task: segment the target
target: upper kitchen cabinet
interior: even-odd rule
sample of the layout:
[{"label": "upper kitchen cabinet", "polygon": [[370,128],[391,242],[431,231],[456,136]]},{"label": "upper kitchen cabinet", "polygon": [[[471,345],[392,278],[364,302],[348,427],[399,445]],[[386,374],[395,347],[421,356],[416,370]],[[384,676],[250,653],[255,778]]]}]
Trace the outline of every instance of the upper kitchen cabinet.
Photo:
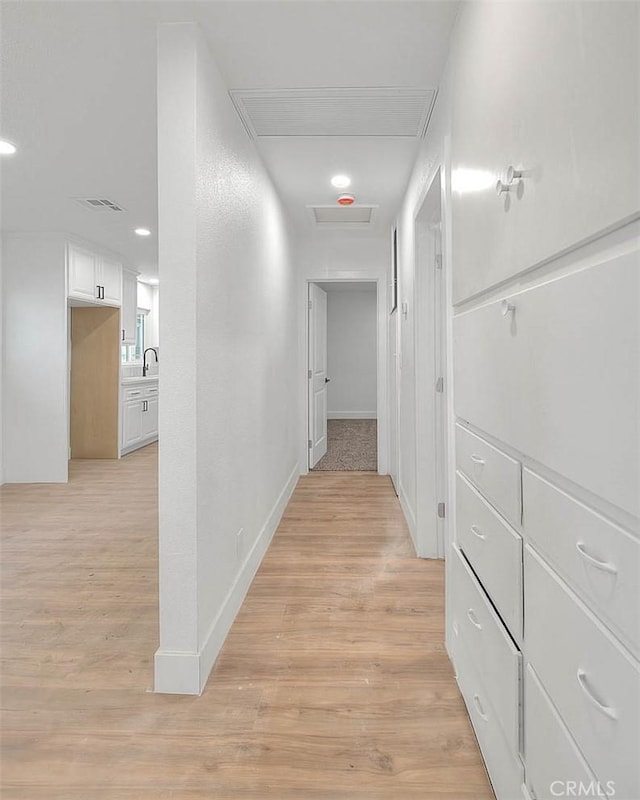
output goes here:
[{"label": "upper kitchen cabinet", "polygon": [[138,288],[136,273],[130,272],[124,269],[122,277],[122,291],[121,332],[122,342],[125,344],[135,344],[136,338],[137,294]]},{"label": "upper kitchen cabinet", "polygon": [[453,83],[451,162],[453,257],[453,299],[456,304],[636,216],[640,209],[640,188],[627,177],[638,173],[639,149],[637,36],[640,8],[637,3],[595,2],[591,3],[472,3],[465,6],[460,23],[459,53]]},{"label": "upper kitchen cabinet", "polygon": [[122,267],[121,263],[93,252],[74,243],[69,243],[67,247],[68,277],[68,294],[69,298],[93,303],[119,307],[122,303]]}]

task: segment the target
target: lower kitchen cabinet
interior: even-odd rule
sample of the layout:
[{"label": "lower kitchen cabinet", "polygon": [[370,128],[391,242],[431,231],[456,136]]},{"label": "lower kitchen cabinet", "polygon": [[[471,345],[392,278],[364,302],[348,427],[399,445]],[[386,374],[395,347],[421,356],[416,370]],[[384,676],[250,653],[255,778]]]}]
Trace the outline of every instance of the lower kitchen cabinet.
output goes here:
[{"label": "lower kitchen cabinet", "polygon": [[158,380],[147,380],[136,383],[129,383],[122,386],[121,399],[121,442],[120,455],[124,455],[138,448],[156,441],[158,437],[158,423],[159,393]]}]

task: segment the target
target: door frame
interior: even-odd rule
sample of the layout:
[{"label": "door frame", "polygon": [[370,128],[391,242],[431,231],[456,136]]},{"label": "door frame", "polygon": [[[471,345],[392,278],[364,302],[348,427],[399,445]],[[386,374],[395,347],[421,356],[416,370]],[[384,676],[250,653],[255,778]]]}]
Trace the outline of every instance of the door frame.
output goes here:
[{"label": "door frame", "polygon": [[[416,483],[418,487],[416,517],[416,544],[419,557],[444,558],[451,516],[449,477],[450,450],[449,433],[450,422],[451,376],[448,298],[448,260],[446,256],[444,175],[442,168],[438,168],[420,196],[413,219],[415,254],[415,308],[416,322],[414,337],[416,381]],[[438,517],[438,503],[445,503],[445,518]],[[443,377],[443,392],[437,392],[437,380]]]},{"label": "door frame", "polygon": [[309,314],[308,301],[310,284],[345,283],[363,283],[376,285],[377,315],[376,347],[377,351],[377,473],[383,475],[388,474],[387,362],[388,313],[386,283],[380,276],[354,275],[350,273],[342,277],[328,276],[306,277],[303,285],[304,295],[304,370],[302,374],[304,388],[300,395],[304,398],[303,420],[301,441],[300,474],[309,474],[309,453],[308,449],[309,431],[308,409],[309,405],[309,388],[308,371],[310,367],[309,360]]}]

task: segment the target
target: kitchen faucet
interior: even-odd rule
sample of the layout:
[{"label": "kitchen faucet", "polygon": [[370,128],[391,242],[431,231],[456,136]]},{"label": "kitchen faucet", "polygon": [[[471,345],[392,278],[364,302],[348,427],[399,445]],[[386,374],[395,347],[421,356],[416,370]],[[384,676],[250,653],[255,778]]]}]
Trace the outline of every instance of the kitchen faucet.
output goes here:
[{"label": "kitchen faucet", "polygon": [[143,356],[143,372],[142,370],[143,377],[146,377],[147,373],[149,369],[149,365],[147,363],[146,356],[149,351],[153,352],[155,356],[156,363],[158,363],[158,354],[156,349],[152,347],[148,347],[150,348],[145,349]]}]

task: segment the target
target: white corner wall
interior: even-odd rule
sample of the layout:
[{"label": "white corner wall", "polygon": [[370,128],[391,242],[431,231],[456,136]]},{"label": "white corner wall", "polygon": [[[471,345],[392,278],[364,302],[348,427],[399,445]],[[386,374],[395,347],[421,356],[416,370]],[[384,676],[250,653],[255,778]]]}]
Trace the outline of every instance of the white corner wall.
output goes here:
[{"label": "white corner wall", "polygon": [[68,478],[68,385],[67,352],[68,346],[65,243],[62,238],[4,234],[2,244],[3,368],[2,372],[3,450],[3,478],[6,483],[33,483],[66,482]]},{"label": "white corner wall", "polygon": [[377,300],[375,288],[344,291],[328,291],[327,296],[327,360],[330,383],[328,387],[328,419],[368,418],[373,419],[377,417]]},{"label": "white corner wall", "polygon": [[203,36],[194,23],[160,25],[158,91],[160,302],[162,350],[162,402],[160,410],[159,508],[160,514],[160,646],[155,659],[155,691],[199,694],[298,478],[297,329],[296,294],[292,236],[279,198],[235,111]]}]

